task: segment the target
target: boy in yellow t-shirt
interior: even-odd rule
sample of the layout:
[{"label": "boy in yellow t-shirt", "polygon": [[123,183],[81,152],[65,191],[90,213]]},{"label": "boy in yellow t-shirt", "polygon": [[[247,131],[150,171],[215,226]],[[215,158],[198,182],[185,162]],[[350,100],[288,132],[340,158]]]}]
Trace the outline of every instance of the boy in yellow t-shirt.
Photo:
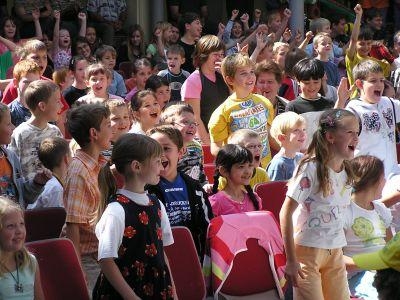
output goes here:
[{"label": "boy in yellow t-shirt", "polygon": [[268,131],[273,119],[274,113],[273,105],[268,99],[260,95],[252,93],[256,80],[254,69],[255,65],[248,56],[241,53],[237,53],[228,56],[222,61],[221,69],[223,77],[228,86],[233,90],[233,94],[228,97],[213,113],[211,117],[208,125],[211,141],[211,153],[215,156],[223,145],[227,144],[227,140],[229,136],[233,132],[240,129],[251,129],[259,133],[262,141],[261,160],[261,165],[264,169],[271,159]]},{"label": "boy in yellow t-shirt", "polygon": [[[373,42],[373,34],[371,30],[367,27],[360,28],[363,10],[360,4],[357,4],[354,9],[356,16],[352,32],[350,39],[349,47],[346,53],[345,59],[347,75],[350,85],[350,86],[354,84],[353,69],[357,64],[366,59],[372,60],[378,62],[383,70],[383,74],[387,79],[390,75],[391,67],[389,63],[385,60],[379,60],[370,56],[369,55]],[[352,98],[357,97],[357,90],[352,94]]]}]

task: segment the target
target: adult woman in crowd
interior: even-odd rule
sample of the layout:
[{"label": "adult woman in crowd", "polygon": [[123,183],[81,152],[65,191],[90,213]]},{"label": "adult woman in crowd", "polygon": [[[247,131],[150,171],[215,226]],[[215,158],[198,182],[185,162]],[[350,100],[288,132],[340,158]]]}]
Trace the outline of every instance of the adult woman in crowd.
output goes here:
[{"label": "adult woman in crowd", "polygon": [[197,69],[189,76],[183,85],[181,91],[182,99],[192,106],[199,126],[197,131],[202,143],[206,145],[210,145],[210,140],[207,128],[208,122],[212,113],[229,95],[229,90],[223,79],[222,75],[219,72],[221,62],[224,57],[225,47],[223,43],[217,36],[211,35],[205,35],[197,42],[195,51],[193,54],[193,63]]}]

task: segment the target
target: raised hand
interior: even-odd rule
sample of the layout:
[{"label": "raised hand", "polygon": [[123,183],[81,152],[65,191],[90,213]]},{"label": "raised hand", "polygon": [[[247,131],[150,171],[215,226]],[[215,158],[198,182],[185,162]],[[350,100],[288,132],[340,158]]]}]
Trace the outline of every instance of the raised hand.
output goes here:
[{"label": "raised hand", "polygon": [[244,23],[248,23],[249,19],[249,15],[246,13],[244,14],[240,17],[240,20]]},{"label": "raised hand", "polygon": [[60,20],[60,11],[58,10],[54,10],[54,17],[56,20]]},{"label": "raised hand", "polygon": [[239,13],[239,10],[235,9],[233,11],[232,9],[231,19],[232,21],[236,19]]},{"label": "raised hand", "polygon": [[39,20],[40,16],[40,10],[36,8],[37,9],[32,10],[31,14],[34,21]]},{"label": "raised hand", "polygon": [[290,18],[292,13],[290,9],[286,8],[283,13],[284,17],[288,19]]},{"label": "raised hand", "polygon": [[287,43],[291,38],[292,36],[291,30],[288,28],[287,27],[282,35],[283,41]]}]

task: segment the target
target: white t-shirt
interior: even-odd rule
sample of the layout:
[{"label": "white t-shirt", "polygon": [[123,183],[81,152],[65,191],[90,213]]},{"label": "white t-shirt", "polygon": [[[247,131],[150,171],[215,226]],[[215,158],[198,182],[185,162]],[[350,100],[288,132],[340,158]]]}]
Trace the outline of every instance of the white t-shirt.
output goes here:
[{"label": "white t-shirt", "polygon": [[[382,196],[385,197],[395,192],[399,189],[400,189],[400,170],[397,170],[397,172],[389,174],[388,178],[382,192]],[[395,232],[399,232],[400,230],[400,202],[397,202],[397,203],[391,206],[390,210],[393,218],[392,223],[393,229],[394,227]]]},{"label": "white t-shirt", "polygon": [[374,252],[379,250],[385,246],[386,230],[390,225],[392,221],[392,216],[389,208],[387,208],[381,201],[373,201],[374,210],[367,210],[359,206],[351,200],[351,204],[347,208],[344,214],[344,226],[347,243],[347,246],[343,248],[344,254],[351,257],[357,254]]},{"label": "white t-shirt", "polygon": [[[117,202],[113,202],[108,205],[96,226],[95,232],[99,241],[98,254],[98,260],[105,258],[118,258],[118,250],[122,242],[125,225],[125,213],[123,207]],[[166,246],[173,244],[174,241],[171,229],[164,205],[159,201],[161,208],[161,224],[163,245]],[[116,192],[127,197],[132,201],[139,205],[149,205],[149,198],[146,193],[140,194],[128,191],[129,190],[120,189]]]},{"label": "white t-shirt", "polygon": [[[299,205],[296,209],[293,215],[294,237],[296,244],[324,249],[332,249],[341,248],[346,245],[346,241],[343,228],[343,214],[346,207],[350,204],[351,194],[351,186],[346,184],[347,178],[347,174],[345,170],[337,173],[329,168],[329,175],[332,186],[330,194],[326,197],[323,196],[322,191],[318,192],[319,184],[315,162],[309,162],[304,165],[301,172],[296,176],[290,184],[286,195],[296,201]],[[297,174],[297,170],[293,173]]]},{"label": "white t-shirt", "polygon": [[61,184],[54,175],[50,180],[46,182],[43,192],[39,195],[36,201],[32,204],[28,205],[28,209],[36,209],[50,207],[64,207],[63,200],[63,194],[64,190]]},{"label": "white t-shirt", "polygon": [[[363,101],[355,100],[350,101],[346,108],[353,113],[355,112],[361,120],[362,128],[358,144],[355,151],[355,156],[366,155],[376,156],[384,162],[385,172],[385,178],[389,175],[397,165],[397,160],[395,138],[394,113],[395,113],[397,121],[400,121],[400,101],[398,100],[392,99],[393,105],[390,99],[386,97],[381,97],[381,100],[375,104],[371,104]],[[393,113],[393,106],[395,110]]]}]

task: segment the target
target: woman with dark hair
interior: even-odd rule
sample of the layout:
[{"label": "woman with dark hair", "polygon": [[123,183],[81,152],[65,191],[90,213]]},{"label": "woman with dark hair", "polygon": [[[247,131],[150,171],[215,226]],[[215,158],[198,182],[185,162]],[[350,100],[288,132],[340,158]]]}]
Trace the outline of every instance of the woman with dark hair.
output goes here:
[{"label": "woman with dark hair", "polygon": [[198,134],[201,140],[202,144],[209,145],[210,139],[207,128],[209,120],[213,111],[229,96],[229,90],[223,79],[222,75],[218,71],[220,67],[222,59],[224,58],[225,46],[221,40],[217,36],[211,35],[205,35],[198,40],[193,56],[193,60],[194,64],[198,69],[193,72],[187,79],[183,85],[181,91],[182,99],[192,106],[198,123],[199,123]]}]

